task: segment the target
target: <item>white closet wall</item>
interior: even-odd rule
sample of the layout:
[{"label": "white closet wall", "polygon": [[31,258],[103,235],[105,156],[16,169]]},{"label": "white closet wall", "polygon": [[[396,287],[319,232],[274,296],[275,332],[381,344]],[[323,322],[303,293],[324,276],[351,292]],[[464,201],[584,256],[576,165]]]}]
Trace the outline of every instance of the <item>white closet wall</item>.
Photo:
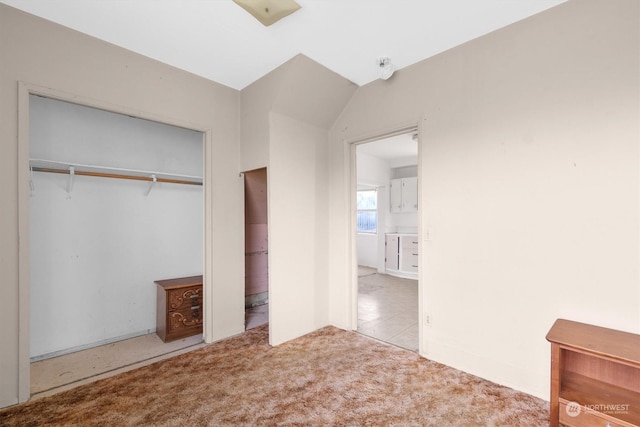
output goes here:
[{"label": "white closet wall", "polygon": [[[155,331],[155,280],[202,274],[203,256],[203,195],[202,186],[156,183],[146,197],[149,182],[98,177],[76,176],[68,193],[69,176],[42,172],[32,172],[33,193],[30,202],[30,356],[34,358]],[[202,133],[40,97],[30,96],[30,158],[140,170],[202,176]]]}]

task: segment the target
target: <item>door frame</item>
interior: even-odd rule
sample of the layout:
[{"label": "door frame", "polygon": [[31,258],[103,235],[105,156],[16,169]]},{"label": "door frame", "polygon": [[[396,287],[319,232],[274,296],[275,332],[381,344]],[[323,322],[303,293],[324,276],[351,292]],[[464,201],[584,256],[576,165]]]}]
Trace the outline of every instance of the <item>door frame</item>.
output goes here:
[{"label": "door frame", "polygon": [[[356,202],[357,180],[357,156],[356,149],[357,145],[375,141],[399,135],[413,132],[418,134],[417,144],[418,148],[418,182],[421,183],[422,171],[421,145],[422,137],[422,126],[424,119],[416,120],[380,131],[374,132],[358,137],[345,140],[345,147],[348,154],[348,195],[349,199],[348,206],[348,230],[349,270],[348,285],[349,289],[348,298],[350,328],[355,331],[358,326],[358,279],[357,272],[358,268],[357,257],[357,209]],[[424,268],[420,268],[418,275],[418,313],[419,343],[418,354],[426,354],[426,343],[424,337],[423,320],[424,306],[423,302],[424,296]],[[418,221],[418,236],[420,257],[422,261],[424,251],[422,235],[423,225],[423,215],[419,210]],[[422,194],[421,188],[418,193],[418,206],[423,207]]]},{"label": "door frame", "polygon": [[204,207],[203,226],[203,326],[203,335],[206,342],[211,342],[213,314],[207,300],[208,296],[213,294],[213,285],[211,281],[213,266],[211,256],[213,249],[213,236],[210,227],[212,215],[212,155],[212,130],[204,126],[186,122],[173,118],[128,108],[101,100],[81,96],[71,93],[20,81],[18,85],[18,209],[18,239],[19,243],[18,258],[18,322],[19,326],[18,339],[18,402],[23,403],[31,398],[30,387],[31,383],[30,374],[30,252],[29,246],[30,208],[29,166],[30,148],[29,128],[30,124],[30,112],[29,99],[30,95],[36,95],[111,112],[201,132],[203,136],[203,203]]}]

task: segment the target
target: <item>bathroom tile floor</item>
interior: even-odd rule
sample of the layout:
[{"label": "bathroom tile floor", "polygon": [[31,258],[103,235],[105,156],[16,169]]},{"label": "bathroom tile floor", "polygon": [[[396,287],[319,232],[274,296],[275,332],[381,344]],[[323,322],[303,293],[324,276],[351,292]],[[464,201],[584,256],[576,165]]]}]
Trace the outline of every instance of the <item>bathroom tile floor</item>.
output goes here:
[{"label": "bathroom tile floor", "polygon": [[418,351],[418,281],[377,273],[375,269],[359,267],[358,272],[358,327],[357,331],[365,335],[414,351]]}]

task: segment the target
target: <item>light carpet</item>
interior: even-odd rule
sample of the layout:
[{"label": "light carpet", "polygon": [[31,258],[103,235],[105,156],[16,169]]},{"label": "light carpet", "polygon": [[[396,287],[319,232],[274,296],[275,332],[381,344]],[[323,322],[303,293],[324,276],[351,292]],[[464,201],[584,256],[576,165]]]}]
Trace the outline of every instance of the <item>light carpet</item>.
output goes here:
[{"label": "light carpet", "polygon": [[268,329],[266,325],[237,336],[173,358],[57,394],[0,411],[0,426],[74,425],[137,426],[548,426],[548,402],[425,359],[414,353],[360,335],[333,327],[327,327],[276,347],[268,346]]}]

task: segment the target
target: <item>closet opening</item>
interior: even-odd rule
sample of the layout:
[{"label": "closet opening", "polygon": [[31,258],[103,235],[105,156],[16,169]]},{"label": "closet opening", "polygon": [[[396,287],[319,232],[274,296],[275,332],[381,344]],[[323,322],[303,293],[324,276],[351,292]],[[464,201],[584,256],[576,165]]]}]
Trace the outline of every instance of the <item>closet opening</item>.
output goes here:
[{"label": "closet opening", "polygon": [[268,261],[268,209],[267,186],[267,168],[261,168],[244,173],[245,228],[245,331],[267,324],[269,312],[268,297],[269,286]]},{"label": "closet opening", "polygon": [[419,348],[419,299],[418,264],[419,257],[418,154],[417,129],[408,132],[357,144],[355,148],[356,160],[356,232],[357,274],[357,331],[365,335],[417,352]]},{"label": "closet opening", "polygon": [[[42,396],[193,349],[203,344],[203,292],[202,287],[204,236],[203,152],[205,136],[202,132],[32,94],[29,98],[29,326],[30,392],[31,396]],[[179,286],[174,281],[189,282]],[[161,301],[164,292],[167,300]]]}]

